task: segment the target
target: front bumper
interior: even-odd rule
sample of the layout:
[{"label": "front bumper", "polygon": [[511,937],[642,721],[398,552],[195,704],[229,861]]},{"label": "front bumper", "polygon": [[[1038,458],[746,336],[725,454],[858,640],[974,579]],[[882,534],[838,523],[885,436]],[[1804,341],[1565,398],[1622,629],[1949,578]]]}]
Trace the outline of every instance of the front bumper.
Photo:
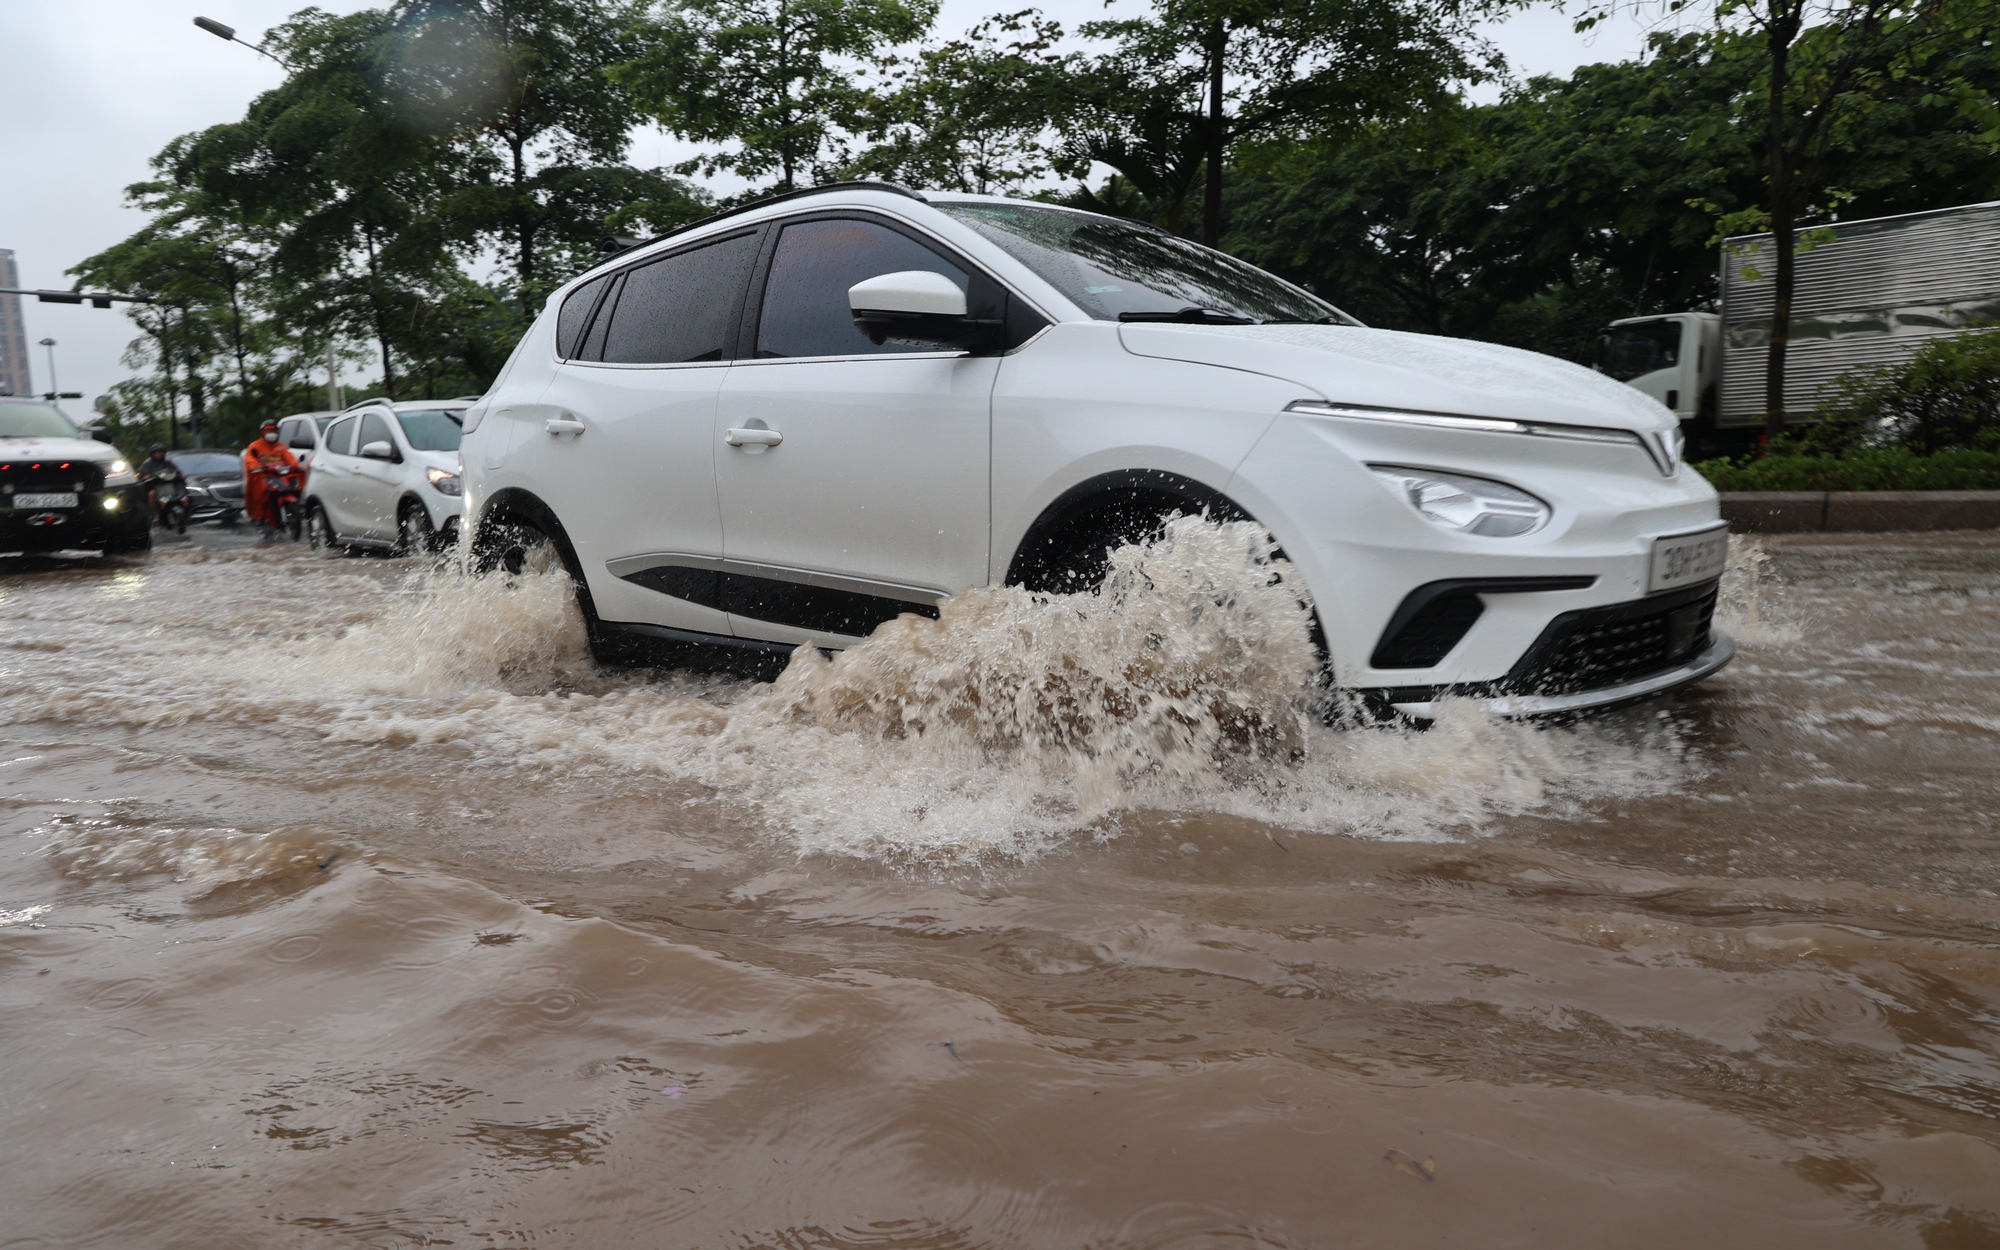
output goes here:
[{"label": "front bumper", "polygon": [[[81,493],[77,508],[35,509],[0,508],[0,554],[35,554],[63,550],[98,550],[126,541],[146,538],[151,524],[141,486],[125,485]],[[116,500],[116,508],[106,508],[106,500]]]},{"label": "front bumper", "polygon": [[[1597,690],[1545,695],[1519,694],[1484,695],[1473,692],[1467,699],[1495,717],[1517,719],[1564,717],[1605,710],[1661,695],[1701,681],[1730,663],[1737,648],[1729,635],[1713,633],[1707,647],[1692,659],[1667,670]],[[1427,721],[1436,717],[1440,700],[1455,696],[1449,689],[1418,700],[1396,701],[1395,691],[1361,691],[1363,697],[1409,719]]]}]

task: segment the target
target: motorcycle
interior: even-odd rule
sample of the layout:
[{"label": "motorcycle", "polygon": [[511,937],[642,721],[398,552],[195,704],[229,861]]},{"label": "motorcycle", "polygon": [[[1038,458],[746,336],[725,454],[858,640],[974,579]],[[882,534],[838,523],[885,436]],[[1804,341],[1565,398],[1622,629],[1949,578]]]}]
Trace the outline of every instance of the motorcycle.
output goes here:
[{"label": "motorcycle", "polygon": [[296,542],[301,538],[303,522],[301,500],[303,472],[281,467],[273,467],[259,470],[266,475],[266,499],[277,521],[276,529]]},{"label": "motorcycle", "polygon": [[163,527],[172,527],[177,534],[185,534],[188,521],[193,505],[184,479],[178,477],[153,479],[152,490],[157,510],[157,523]]}]

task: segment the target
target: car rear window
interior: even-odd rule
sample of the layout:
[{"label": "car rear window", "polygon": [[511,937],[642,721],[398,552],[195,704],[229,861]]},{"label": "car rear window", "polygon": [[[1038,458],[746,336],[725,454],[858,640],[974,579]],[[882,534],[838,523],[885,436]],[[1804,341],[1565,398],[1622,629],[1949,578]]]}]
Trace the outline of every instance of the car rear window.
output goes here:
[{"label": "car rear window", "polygon": [[607,274],[584,284],[566,298],[558,315],[557,328],[557,356],[566,359],[576,356],[579,344],[602,295],[614,276]]},{"label": "car rear window", "polygon": [[221,453],[182,453],[171,453],[168,457],[182,472],[190,476],[197,476],[238,472],[241,468],[241,461],[236,455]]},{"label": "car rear window", "polygon": [[346,455],[355,454],[352,443],[354,432],[359,423],[359,418],[350,416],[342,419],[328,431],[325,437],[326,449],[337,454]]},{"label": "car rear window", "polygon": [[686,363],[725,360],[732,352],[737,312],[756,249],[757,237],[754,231],[671,255],[630,269],[616,296],[603,342],[601,360],[618,363]]},{"label": "car rear window", "polygon": [[397,419],[411,448],[416,451],[453,452],[459,449],[462,436],[462,412],[457,410],[423,410],[397,413]]}]

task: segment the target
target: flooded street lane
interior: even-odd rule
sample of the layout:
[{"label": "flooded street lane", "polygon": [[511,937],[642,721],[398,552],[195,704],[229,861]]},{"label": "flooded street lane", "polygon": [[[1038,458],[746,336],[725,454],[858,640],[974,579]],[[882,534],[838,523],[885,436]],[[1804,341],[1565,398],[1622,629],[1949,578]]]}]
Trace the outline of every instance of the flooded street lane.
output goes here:
[{"label": "flooded street lane", "polygon": [[[587,661],[560,576],[501,583],[208,537],[140,559],[0,572],[0,1124],[0,1246],[1092,1247],[1101,1250],[1370,1246],[2000,1247],[2000,534],[1805,536],[1738,545],[1725,595],[1739,660],[1698,690],[1567,728],[1508,727],[1453,713],[1427,734],[1301,728],[1291,721],[1284,609],[1247,573],[1228,613],[1187,607],[1232,574],[1194,534],[1117,613],[985,594],[770,688],[682,674],[599,673]],[[1230,710],[1206,738],[1131,711],[1167,699]]]}]

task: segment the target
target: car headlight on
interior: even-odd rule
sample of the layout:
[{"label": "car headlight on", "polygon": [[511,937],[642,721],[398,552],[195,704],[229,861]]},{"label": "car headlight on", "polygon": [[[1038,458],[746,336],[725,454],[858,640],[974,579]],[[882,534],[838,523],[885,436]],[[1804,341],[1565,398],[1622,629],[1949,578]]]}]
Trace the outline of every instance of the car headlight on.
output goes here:
[{"label": "car headlight on", "polygon": [[106,469],[107,476],[105,483],[106,487],[132,485],[137,481],[130,465],[126,460],[119,458],[111,462]]},{"label": "car headlight on", "polygon": [[439,493],[449,496],[457,496],[461,494],[462,486],[460,478],[456,473],[437,468],[427,470],[427,480]]},{"label": "car headlight on", "polygon": [[1495,481],[1437,471],[1388,465],[1369,465],[1370,469],[1391,484],[1427,520],[1447,530],[1491,537],[1512,537],[1532,533],[1546,525],[1553,513],[1548,504],[1529,493]]}]

